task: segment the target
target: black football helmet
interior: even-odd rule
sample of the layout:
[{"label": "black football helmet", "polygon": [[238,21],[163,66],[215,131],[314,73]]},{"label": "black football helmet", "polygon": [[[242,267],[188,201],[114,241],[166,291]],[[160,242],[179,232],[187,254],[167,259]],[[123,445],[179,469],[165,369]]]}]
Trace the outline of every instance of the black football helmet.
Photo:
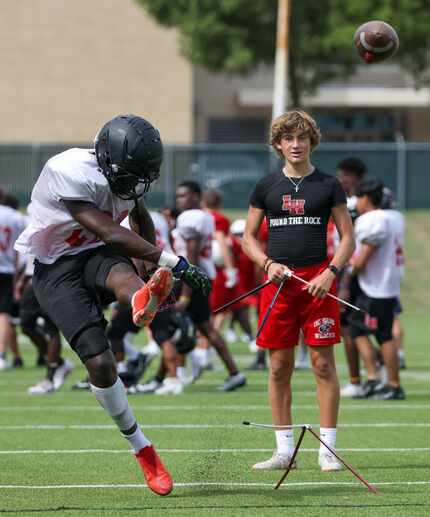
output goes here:
[{"label": "black football helmet", "polygon": [[139,198],[147,192],[152,182],[158,178],[163,156],[163,147],[158,130],[148,121],[138,116],[128,114],[118,116],[107,122],[98,133],[95,140],[95,151],[98,164],[109,184],[110,189],[116,196],[127,200]]},{"label": "black football helmet", "polygon": [[180,312],[178,311],[171,314],[168,327],[168,331],[171,336],[170,339],[174,345],[178,353],[185,354],[194,349],[196,344],[196,329],[193,322],[190,317],[186,312]]}]

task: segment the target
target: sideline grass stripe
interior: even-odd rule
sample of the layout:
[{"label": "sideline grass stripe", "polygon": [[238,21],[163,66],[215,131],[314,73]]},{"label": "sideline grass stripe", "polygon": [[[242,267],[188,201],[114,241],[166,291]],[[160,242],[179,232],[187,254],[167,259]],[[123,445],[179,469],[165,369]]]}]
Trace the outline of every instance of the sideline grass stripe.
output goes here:
[{"label": "sideline grass stripe", "polygon": [[[0,450],[0,455],[29,454],[95,454],[99,453],[108,454],[130,454],[132,450],[116,449],[50,449],[46,450]],[[242,449],[238,448],[222,449],[157,449],[159,453],[192,453],[209,454],[218,453],[222,454],[227,453],[242,453],[273,452],[273,448],[268,449],[264,448]],[[415,453],[430,452],[430,447],[428,448],[336,448],[336,452],[349,452],[360,453],[364,452],[383,453]],[[300,452],[313,453],[318,452],[319,448],[300,448]]]}]

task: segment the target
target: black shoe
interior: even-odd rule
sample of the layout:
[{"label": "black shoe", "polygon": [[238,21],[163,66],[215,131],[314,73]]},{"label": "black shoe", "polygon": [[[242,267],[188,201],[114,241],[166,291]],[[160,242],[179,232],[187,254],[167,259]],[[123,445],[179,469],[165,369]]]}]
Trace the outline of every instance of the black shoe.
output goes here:
[{"label": "black shoe", "polygon": [[374,395],[377,391],[377,390],[382,388],[383,384],[378,380],[369,380],[364,383],[363,388],[363,397],[356,397],[359,398],[368,398]]},{"label": "black shoe", "polygon": [[267,367],[266,362],[258,359],[256,359],[245,369],[248,371],[263,371],[267,369]]},{"label": "black shoe", "polygon": [[378,400],[405,400],[405,393],[401,386],[397,387],[392,386],[387,384],[381,388],[376,391],[372,398]]},{"label": "black shoe", "polygon": [[139,353],[138,358],[134,360],[129,360],[126,365],[126,370],[118,375],[121,379],[127,386],[137,384],[139,380],[149,365],[151,361],[152,357],[146,354]]},{"label": "black shoe", "polygon": [[84,379],[84,380],[76,382],[76,383],[72,385],[71,389],[74,390],[90,390],[90,384],[89,379]]},{"label": "black shoe", "polygon": [[15,357],[13,361],[12,366],[14,368],[22,368],[24,365],[24,363],[21,357]]}]

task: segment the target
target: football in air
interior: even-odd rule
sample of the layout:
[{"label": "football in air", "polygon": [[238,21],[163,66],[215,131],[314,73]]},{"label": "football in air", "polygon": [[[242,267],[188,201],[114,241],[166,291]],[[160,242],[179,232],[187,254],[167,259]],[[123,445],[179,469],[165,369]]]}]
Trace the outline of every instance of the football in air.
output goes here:
[{"label": "football in air", "polygon": [[377,63],[382,62],[394,55],[399,47],[399,39],[397,34],[393,27],[382,21],[369,21],[360,26],[355,33],[354,38],[354,44],[357,49],[360,56],[367,64]]}]

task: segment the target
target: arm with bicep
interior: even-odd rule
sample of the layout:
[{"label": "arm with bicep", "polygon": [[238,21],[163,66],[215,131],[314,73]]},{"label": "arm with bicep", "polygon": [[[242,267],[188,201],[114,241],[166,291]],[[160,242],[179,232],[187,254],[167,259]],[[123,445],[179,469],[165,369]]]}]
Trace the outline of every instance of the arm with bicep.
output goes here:
[{"label": "arm with bicep", "polygon": [[[131,230],[139,235],[152,244],[156,246],[156,233],[154,223],[143,199],[143,197],[135,202],[135,207],[129,212],[129,221]],[[150,262],[136,259],[136,264],[140,275],[143,279],[148,275],[153,265]]]},{"label": "arm with bicep", "polygon": [[156,241],[156,236],[155,227],[153,221],[144,201],[143,199],[138,201],[134,208],[130,211],[129,216],[130,225],[132,230],[146,239],[150,243],[155,245]]},{"label": "arm with bicep", "polygon": [[100,210],[92,203],[77,201],[68,201],[64,200],[63,202],[74,219],[82,226],[97,237],[123,255],[148,261],[154,264],[158,264],[161,254],[161,250],[136,233],[121,226],[108,215]]}]

